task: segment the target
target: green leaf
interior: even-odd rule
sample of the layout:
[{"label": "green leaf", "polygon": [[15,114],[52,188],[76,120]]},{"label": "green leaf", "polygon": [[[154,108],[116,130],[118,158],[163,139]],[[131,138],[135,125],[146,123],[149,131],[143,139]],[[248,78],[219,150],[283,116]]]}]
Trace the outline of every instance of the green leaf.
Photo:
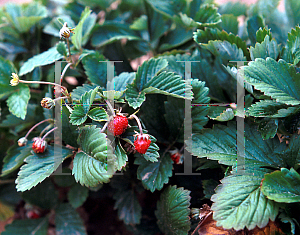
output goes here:
[{"label": "green leaf", "polygon": [[243,3],[239,2],[227,2],[219,6],[219,13],[222,15],[227,14],[231,14],[235,16],[246,15],[247,7],[247,5]]},{"label": "green leaf", "polygon": [[72,206],[72,207],[76,209],[77,208],[83,205],[83,204],[86,200],[89,194],[89,189],[80,185],[81,184],[74,184],[70,189],[67,195],[68,197],[69,202]]},{"label": "green leaf", "polygon": [[[204,129],[201,133],[193,134],[190,140],[186,141],[187,145],[186,149],[194,155],[200,157],[198,158],[206,157],[213,160],[217,160],[222,164],[235,166],[237,157],[242,158],[242,156],[237,156],[237,144],[236,140],[237,130],[234,123],[229,122],[228,127],[221,125],[215,125],[213,129]],[[263,140],[260,133],[258,132],[256,127],[252,127],[245,124],[245,130],[244,134],[245,142],[245,155],[243,159],[246,168],[256,168],[269,166],[275,168],[286,167],[290,164],[282,160],[283,155],[278,153],[283,151],[285,147],[285,144],[281,144],[277,138]]]},{"label": "green leaf", "polygon": [[10,206],[5,204],[0,201],[0,220],[1,222],[7,220],[12,217],[14,216],[14,209]]},{"label": "green leaf", "polygon": [[260,189],[260,185],[266,171],[258,170],[252,173],[241,175],[233,175],[226,177],[221,181],[222,185],[218,186],[216,190],[216,194],[213,195],[211,199],[214,202],[211,208],[214,212],[213,217],[217,222],[216,226],[221,226],[225,229],[229,229],[233,228],[236,230],[240,230],[246,228],[250,230],[256,227],[262,228],[266,226],[270,220],[274,221],[278,213],[279,205],[275,202],[265,197]]},{"label": "green leaf", "polygon": [[[99,86],[92,84],[94,85],[88,84],[84,84],[81,86],[77,86],[76,89],[74,89],[71,93],[72,98],[73,100],[77,100],[79,101],[83,95],[87,92],[89,92],[89,91],[94,89]],[[100,100],[100,97],[98,93],[95,98],[97,99],[98,97]],[[99,89],[100,91],[100,88]]]},{"label": "green leaf", "polygon": [[276,135],[278,127],[278,121],[277,119],[273,119],[265,118],[259,123],[258,130],[261,134],[263,139],[267,139],[272,138]]},{"label": "green leaf", "polygon": [[28,86],[26,85],[21,84],[19,85],[18,86],[18,90],[17,90],[8,98],[7,103],[10,112],[17,117],[18,117],[24,120],[26,116],[27,111],[27,107],[30,97],[30,90]]},{"label": "green leaf", "polygon": [[[214,193],[215,188],[218,186],[219,182],[215,180],[211,179],[207,180],[202,180],[203,192],[205,196],[204,197],[204,198],[208,199],[212,198],[211,197]],[[209,161],[212,162],[214,161]]]},{"label": "green leaf", "polygon": [[114,91],[116,92],[120,92],[119,98],[123,97],[123,95],[126,89],[127,84],[131,84],[133,81],[136,75],[136,73],[134,72],[129,73],[127,72],[122,72],[121,74],[113,78],[114,84]]},{"label": "green leaf", "polygon": [[84,58],[82,62],[85,70],[85,72],[88,78],[91,82],[100,86],[104,88],[106,88],[107,80],[107,64],[108,62],[102,54],[96,53],[92,53]]},{"label": "green leaf", "polygon": [[125,224],[139,224],[142,216],[142,209],[140,205],[136,195],[133,189],[128,189],[130,190],[124,190],[116,192],[113,197],[116,201],[114,207],[114,209],[118,209],[118,215],[119,219],[124,221]]},{"label": "green leaf", "polygon": [[66,158],[72,154],[72,152],[70,149],[62,148],[58,152],[54,152],[54,146],[48,146],[45,152],[38,154],[34,153],[30,156],[25,159],[26,164],[22,166],[18,174],[16,181],[17,186],[16,187],[18,191],[25,191],[30,189],[35,186],[53,173]]},{"label": "green leaf", "polygon": [[247,27],[248,35],[250,39],[252,44],[255,44],[256,42],[256,33],[260,28],[264,28],[265,27],[263,19],[261,16],[253,16],[247,20]]},{"label": "green leaf", "polygon": [[87,114],[92,120],[97,121],[107,121],[108,119],[108,115],[105,110],[105,109],[98,107],[91,109]]},{"label": "green leaf", "polygon": [[45,218],[35,219],[15,220],[10,224],[7,225],[4,232],[2,232],[2,235],[17,235],[15,234],[22,235],[26,235],[30,234],[39,235],[47,235],[48,225],[48,219],[46,216]]},{"label": "green leaf", "polygon": [[85,20],[83,24],[82,29],[84,29],[82,33],[82,46],[87,45],[85,44],[89,41],[92,30],[94,27],[97,19],[97,15],[95,13],[91,13]]},{"label": "green leaf", "polygon": [[143,30],[147,30],[148,29],[147,24],[147,22],[148,20],[146,15],[141,15],[139,18],[135,19],[131,25],[130,26],[131,29],[135,30],[139,30],[139,31]]},{"label": "green leaf", "polygon": [[56,234],[68,234],[85,235],[87,234],[82,220],[76,210],[71,207],[68,203],[62,203],[64,204],[60,204],[58,208],[56,208],[55,212],[55,216]]},{"label": "green leaf", "polygon": [[52,47],[46,51],[31,58],[24,63],[21,67],[19,72],[19,76],[21,76],[33,71],[33,69],[39,66],[42,66],[50,64],[63,58],[63,54],[62,56],[57,50],[55,45],[54,47]]},{"label": "green leaf", "polygon": [[185,84],[181,77],[173,73],[167,72],[159,72],[167,66],[167,61],[164,59],[151,59],[143,63],[143,65],[139,67],[137,72],[136,77],[133,83],[127,85],[126,95],[126,99],[129,103],[130,106],[136,109],[138,107],[146,100],[145,93],[152,94],[161,94],[170,95],[179,98],[184,98],[185,92]]},{"label": "green leaf", "polygon": [[230,108],[222,107],[212,106],[211,108],[210,106],[210,111],[209,118],[218,121],[228,121],[233,119],[235,115],[234,111]]},{"label": "green leaf", "polygon": [[101,183],[107,183],[114,173],[116,169],[116,159],[109,141],[104,133],[100,133],[100,129],[95,126],[84,126],[81,130],[78,142],[81,147],[82,151],[76,154],[73,163],[73,168],[72,173],[74,176],[76,181],[80,183],[81,185],[89,187],[94,187]]},{"label": "green leaf", "polygon": [[115,153],[117,160],[116,159],[117,166],[117,170],[119,171],[126,166],[127,160],[128,162],[128,157],[119,140],[117,140],[117,143],[115,147]]},{"label": "green leaf", "polygon": [[152,135],[148,135],[150,136],[151,143],[145,154],[143,154],[144,159],[151,162],[157,162],[160,156],[158,152],[159,148],[156,144],[155,145],[156,140]]},{"label": "green leaf", "polygon": [[290,223],[291,229],[291,234],[295,235],[296,223],[298,226],[298,221],[297,223],[296,219],[292,218],[285,213],[283,212],[281,212],[278,217],[279,218],[281,222],[286,223]]},{"label": "green leaf", "polygon": [[[198,132],[203,129],[203,127],[207,124],[208,120],[207,116],[209,111],[209,107],[207,106],[202,105],[210,102],[210,98],[208,97],[209,89],[205,86],[205,82],[198,81],[197,79],[193,79],[192,82],[192,91],[194,95],[194,99],[192,101],[192,132],[194,133]],[[196,105],[201,104],[200,107]]]},{"label": "green leaf", "polygon": [[61,116],[62,124],[62,140],[66,143],[64,144],[69,144],[69,145],[74,147],[78,147],[77,141],[76,141],[78,137],[78,128],[70,123],[70,118],[69,120],[70,113],[67,107],[66,106],[62,106]]},{"label": "green leaf", "polygon": [[190,191],[186,190],[182,188],[178,188],[175,186],[170,186],[164,190],[160,197],[160,199],[157,203],[157,209],[155,212],[157,219],[157,223],[162,232],[167,235],[182,235],[187,234],[190,229],[190,222],[189,218],[190,212],[189,205],[190,207]]},{"label": "green leaf", "polygon": [[[70,122],[74,125],[80,125],[86,121],[90,108],[95,98],[96,94],[98,90],[98,86],[94,89],[84,93],[81,97],[81,104],[75,106],[70,116]],[[93,117],[93,112],[94,112],[97,110],[93,111],[92,112],[91,116]]]},{"label": "green leaf", "polygon": [[24,33],[29,31],[32,26],[33,26],[48,15],[46,7],[36,2],[31,2],[33,3],[20,5],[10,3],[5,5],[6,16],[11,24],[21,33]]},{"label": "green leaf", "polygon": [[43,29],[43,31],[44,33],[52,35],[56,37],[60,37],[60,29],[61,29],[63,25],[60,24],[59,20],[62,22],[67,22],[67,26],[70,28],[74,28],[75,26],[75,24],[71,17],[68,15],[60,15],[60,16],[53,18]]},{"label": "green leaf", "polygon": [[152,193],[153,191],[162,189],[164,184],[168,183],[169,179],[172,175],[172,166],[173,162],[169,155],[159,157],[157,162],[155,162],[147,161],[145,158],[141,157],[136,158],[134,163],[138,165],[139,165],[137,172],[137,178],[142,181],[143,186],[147,189],[149,189]]},{"label": "green leaf", "polygon": [[264,38],[268,35],[271,42],[272,38],[272,34],[270,29],[266,29],[265,26],[262,30],[262,28],[258,28],[260,29],[256,32],[256,39],[257,43],[261,43],[266,39]]},{"label": "green leaf", "polygon": [[0,75],[1,73],[0,80],[0,99],[2,99],[4,98],[15,91],[15,90],[19,89],[18,86],[14,87],[10,85],[10,81],[11,79],[12,73],[17,73],[17,71],[14,65],[11,61],[5,59],[4,57],[0,56]]},{"label": "green leaf", "polygon": [[221,16],[221,22],[220,27],[221,29],[227,31],[225,32],[231,33],[235,35],[239,34],[238,33],[238,21],[237,16],[231,15],[225,15],[227,14]]},{"label": "green leaf", "polygon": [[201,48],[202,47],[209,50],[211,53],[217,57],[221,58],[223,62],[226,66],[229,61],[244,61],[245,59],[243,51],[236,46],[236,44],[233,44],[227,41],[216,40],[214,41],[209,41],[208,44],[201,44]]},{"label": "green leaf", "polygon": [[268,57],[270,57],[274,59],[275,60],[277,60],[278,57],[280,52],[280,47],[277,43],[275,39],[271,40],[270,39],[269,35],[266,35],[264,41],[261,43],[257,43],[256,42],[255,47],[250,47],[250,52],[251,60],[253,60],[253,62],[256,58],[260,58],[265,59]]},{"label": "green leaf", "polygon": [[284,53],[284,56],[287,62],[292,62],[295,58],[297,55],[298,49],[300,46],[300,27],[298,26],[294,28],[292,28],[290,33],[288,33],[288,38],[286,46]]},{"label": "green leaf", "polygon": [[281,168],[281,171],[276,171],[266,175],[265,176],[264,180],[263,180],[261,189],[263,193],[268,199],[273,200],[277,202],[290,203],[299,202],[300,200],[300,175],[292,168],[289,170],[285,168]]},{"label": "green leaf", "polygon": [[104,21],[106,22],[101,25],[96,25],[94,31],[93,29],[93,34],[91,38],[91,42],[94,47],[100,47],[114,42],[122,39],[133,40],[141,40],[141,38],[137,36],[135,32],[131,29],[130,29],[128,25],[123,23],[112,21]]},{"label": "green leaf", "polygon": [[161,0],[147,0],[148,3],[157,11],[163,14],[168,17],[172,17],[180,12],[185,12],[186,10],[187,4],[185,0],[180,0],[176,1],[176,5],[172,0],[165,0],[167,1]]},{"label": "green leaf", "polygon": [[288,19],[288,23],[289,27],[295,27],[298,23],[299,25],[300,19],[299,13],[300,9],[300,2],[296,0],[285,0],[284,2],[285,12],[286,10],[286,15]]},{"label": "green leaf", "polygon": [[58,44],[57,42],[56,48],[59,53],[64,56],[67,57],[68,55],[67,47],[65,43],[63,42],[59,42]]},{"label": "green leaf", "polygon": [[279,60],[278,62],[271,58],[267,58],[266,60],[258,58],[254,62],[250,62],[247,66],[243,67],[244,77],[245,81],[246,81],[252,85],[257,89],[265,93],[265,95],[270,96],[278,102],[283,103],[290,105],[295,105],[300,104],[300,75],[296,72],[295,68],[283,60]]},{"label": "green leaf", "polygon": [[227,41],[231,43],[231,44],[235,44],[238,48],[243,50],[244,55],[248,56],[249,53],[247,47],[246,42],[244,41],[239,37],[231,33],[228,34],[228,33],[224,31],[220,31],[219,29],[209,28],[204,29],[206,30],[197,30],[194,34],[194,39],[197,43],[201,44],[203,43],[207,43],[211,40],[218,40]]},{"label": "green leaf", "polygon": [[80,20],[78,24],[74,30],[74,32],[72,36],[71,37],[72,42],[77,50],[80,50],[82,47],[82,39],[83,29],[83,25],[88,16],[90,15],[91,11],[89,7],[86,7],[82,13],[80,19]]},{"label": "green leaf", "polygon": [[3,164],[4,163],[2,167],[1,177],[5,176],[19,168],[23,163],[25,158],[31,155],[32,146],[30,141],[26,146],[21,147],[17,146],[17,144],[14,145],[8,149],[7,154],[3,160]]},{"label": "green leaf", "polygon": [[268,117],[275,118],[286,117],[297,112],[300,109],[297,107],[289,107],[288,105],[274,101],[275,100],[259,100],[261,101],[257,102],[247,109],[246,115],[257,117]]},{"label": "green leaf", "polygon": [[50,179],[46,179],[45,181],[28,191],[22,193],[22,198],[28,203],[39,207],[43,209],[48,210],[53,208],[57,205],[58,201],[58,196],[59,196],[58,192],[55,188],[54,184],[52,183]]},{"label": "green leaf", "polygon": [[194,18],[190,18],[187,14],[179,13],[179,17],[175,17],[175,19],[178,23],[183,25],[183,26],[188,28],[199,27],[206,27],[213,26],[220,23],[221,21],[221,17],[219,13],[217,12],[217,8],[213,5],[205,4],[200,7],[196,14]]}]

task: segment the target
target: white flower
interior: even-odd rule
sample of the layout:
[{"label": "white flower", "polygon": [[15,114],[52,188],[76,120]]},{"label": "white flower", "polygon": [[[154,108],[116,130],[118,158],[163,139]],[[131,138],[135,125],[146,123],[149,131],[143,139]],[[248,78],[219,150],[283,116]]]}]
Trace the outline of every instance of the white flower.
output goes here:
[{"label": "white flower", "polygon": [[16,73],[12,73],[12,77],[11,75],[12,79],[10,81],[10,85],[13,86],[17,86],[19,83],[19,78],[17,74]]}]

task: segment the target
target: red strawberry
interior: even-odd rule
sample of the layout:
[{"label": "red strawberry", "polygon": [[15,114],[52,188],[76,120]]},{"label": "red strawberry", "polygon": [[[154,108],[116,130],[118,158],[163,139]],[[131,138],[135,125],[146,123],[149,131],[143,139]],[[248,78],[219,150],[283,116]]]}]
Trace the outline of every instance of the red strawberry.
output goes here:
[{"label": "red strawberry", "polygon": [[33,141],[32,148],[35,153],[43,153],[47,147],[47,144],[45,140],[41,140],[43,139],[39,137],[35,137],[34,139],[33,137]]},{"label": "red strawberry", "polygon": [[173,150],[170,150],[169,152],[171,156],[171,158],[175,164],[182,164],[183,162],[183,156],[179,151],[177,148]]},{"label": "red strawberry", "polygon": [[113,136],[121,135],[125,131],[128,126],[128,121],[127,117],[117,114],[118,115],[114,116],[114,119],[109,122],[108,126],[108,130],[112,133],[115,135]]},{"label": "red strawberry", "polygon": [[151,141],[148,134],[138,134],[134,135],[138,138],[134,141],[135,150],[140,153],[143,154],[145,154],[151,143]]}]

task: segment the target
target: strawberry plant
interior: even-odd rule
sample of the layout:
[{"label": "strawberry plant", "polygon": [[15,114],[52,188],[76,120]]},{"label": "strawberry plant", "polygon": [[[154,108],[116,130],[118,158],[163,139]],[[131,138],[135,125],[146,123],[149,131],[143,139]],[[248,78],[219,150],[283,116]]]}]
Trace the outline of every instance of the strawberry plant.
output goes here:
[{"label": "strawberry plant", "polygon": [[237,2],[220,5],[208,0],[186,0],[168,1],[160,0],[110,1],[72,0],[63,2],[44,0],[20,5],[9,3],[0,9],[0,91],[1,107],[0,220],[12,223],[5,225],[4,235],[27,234],[211,234],[299,234],[300,184],[300,77],[299,72],[300,52],[300,1],[284,0],[285,10],[278,9],[279,0],[260,0],[250,6]]}]

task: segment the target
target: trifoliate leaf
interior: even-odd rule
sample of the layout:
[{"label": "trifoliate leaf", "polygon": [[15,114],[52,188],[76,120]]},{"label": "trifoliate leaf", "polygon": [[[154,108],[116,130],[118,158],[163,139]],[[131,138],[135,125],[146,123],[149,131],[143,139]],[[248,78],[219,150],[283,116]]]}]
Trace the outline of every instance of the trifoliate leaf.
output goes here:
[{"label": "trifoliate leaf", "polygon": [[87,233],[82,220],[76,210],[72,208],[70,204],[66,203],[59,205],[55,210],[55,216],[56,234],[71,234],[82,235],[86,235]]},{"label": "trifoliate leaf", "polygon": [[48,225],[48,219],[46,216],[45,218],[35,219],[15,220],[10,224],[7,225],[4,232],[2,232],[2,235],[16,235],[14,234],[23,235],[33,234],[38,235],[47,235]]},{"label": "trifoliate leaf", "polygon": [[189,218],[190,212],[189,205],[190,207],[190,191],[186,190],[182,188],[178,188],[175,186],[170,186],[164,190],[160,197],[160,199],[157,203],[157,210],[154,212],[158,220],[157,223],[162,232],[167,235],[182,235],[187,234],[190,229],[190,222]]},{"label": "trifoliate leaf", "polygon": [[57,50],[55,45],[54,47],[53,47],[42,53],[34,56],[25,62],[21,67],[19,72],[19,76],[21,76],[33,71],[33,69],[39,66],[42,66],[54,63],[54,62],[59,60],[63,58],[63,54],[62,56]]},{"label": "trifoliate leaf", "polygon": [[69,202],[72,206],[73,208],[77,208],[83,205],[87,198],[89,193],[89,189],[85,187],[80,185],[81,184],[74,184],[70,189],[67,195],[68,197]]},{"label": "trifoliate leaf", "polygon": [[[70,116],[70,122],[74,125],[80,125],[86,121],[90,108],[95,98],[96,94],[98,90],[98,86],[94,89],[84,93],[81,97],[81,99],[80,104],[75,106]],[[94,110],[92,113],[93,114]]]},{"label": "trifoliate leaf", "polygon": [[253,62],[256,58],[260,58],[265,59],[268,57],[270,57],[276,60],[277,60],[278,57],[280,52],[280,47],[277,43],[275,39],[271,40],[270,41],[269,35],[266,35],[264,41],[261,43],[257,43],[256,42],[255,47],[250,47],[250,52],[251,60],[253,60]]},{"label": "trifoliate leaf", "polygon": [[18,85],[18,89],[12,94],[10,96],[7,101],[7,104],[11,113],[17,117],[18,117],[24,120],[26,116],[27,112],[27,107],[30,97],[30,90],[28,86],[23,84],[19,84],[21,85]]},{"label": "trifoliate leaf", "polygon": [[128,189],[130,190],[119,191],[115,193],[113,197],[116,201],[114,207],[114,209],[118,209],[118,215],[119,219],[124,221],[125,224],[139,224],[142,216],[142,209],[139,203],[136,195],[133,189]]},{"label": "trifoliate leaf", "polygon": [[81,147],[82,151],[76,154],[73,163],[73,168],[72,173],[74,176],[76,181],[80,183],[81,185],[89,187],[94,187],[101,183],[107,183],[114,173],[116,169],[116,159],[112,148],[110,144],[110,140],[106,138],[106,134],[100,132],[100,129],[95,126],[84,126],[81,130],[78,140],[78,142]]},{"label": "trifoliate leaf", "polygon": [[22,166],[18,174],[16,181],[17,186],[16,187],[18,191],[25,191],[30,189],[35,186],[46,178],[50,176],[59,166],[64,160],[72,154],[72,152],[70,149],[62,148],[56,153],[53,146],[48,146],[44,153],[37,154],[32,152],[33,154],[25,159],[26,164]]},{"label": "trifoliate leaf", "polygon": [[216,226],[221,226],[226,229],[234,228],[236,230],[240,230],[246,228],[250,230],[256,227],[262,228],[266,226],[270,220],[274,221],[278,213],[279,204],[265,197],[260,189],[260,185],[265,173],[268,171],[264,170],[256,170],[255,172],[241,175],[233,175],[226,177],[221,181],[222,185],[218,186],[216,190],[216,194],[213,195],[211,199],[214,202],[211,208],[214,212],[213,217],[217,222]]},{"label": "trifoliate leaf", "polygon": [[265,95],[270,96],[278,102],[287,104],[288,105],[295,105],[300,104],[300,74],[297,73],[294,67],[289,65],[288,63],[283,60],[279,60],[278,62],[271,58],[267,58],[266,60],[258,58],[254,61],[250,62],[248,66],[242,67],[244,74],[244,79],[258,90],[262,91]]},{"label": "trifoliate leaf", "polygon": [[300,175],[292,168],[289,170],[285,168],[282,168],[281,171],[276,171],[266,175],[262,183],[262,187],[261,190],[266,197],[277,202],[289,203],[300,202]]},{"label": "trifoliate leaf", "polygon": [[20,147],[16,145],[16,144],[9,148],[5,157],[3,161],[4,163],[2,167],[1,177],[2,177],[14,171],[20,167],[24,162],[24,159],[30,155],[31,155],[32,146],[32,142],[28,142],[26,146]]},{"label": "trifoliate leaf", "polygon": [[153,191],[162,189],[164,184],[168,183],[169,179],[172,175],[172,166],[173,162],[169,155],[159,157],[157,162],[154,162],[148,161],[144,158],[143,157],[139,157],[135,159],[135,164],[139,165],[137,172],[137,178],[142,181],[143,186],[147,189],[149,189],[152,193]]}]

